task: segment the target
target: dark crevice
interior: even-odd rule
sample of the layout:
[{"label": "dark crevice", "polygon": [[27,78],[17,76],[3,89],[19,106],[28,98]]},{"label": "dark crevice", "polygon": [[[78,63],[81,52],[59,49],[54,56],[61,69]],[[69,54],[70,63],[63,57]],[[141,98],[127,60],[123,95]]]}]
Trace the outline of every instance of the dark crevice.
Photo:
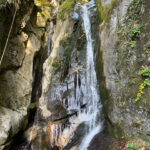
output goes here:
[{"label": "dark crevice", "polygon": [[60,121],[65,119],[69,119],[68,118],[73,116],[76,115],[77,115],[77,111],[71,114],[68,114],[65,116],[61,118],[54,120],[53,121],[53,122]]}]

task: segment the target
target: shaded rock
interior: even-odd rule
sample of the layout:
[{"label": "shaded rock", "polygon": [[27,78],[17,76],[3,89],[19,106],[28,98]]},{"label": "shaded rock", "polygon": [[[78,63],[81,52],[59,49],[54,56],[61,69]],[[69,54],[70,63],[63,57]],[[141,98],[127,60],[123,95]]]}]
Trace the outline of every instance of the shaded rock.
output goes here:
[{"label": "shaded rock", "polygon": [[[40,50],[42,44],[38,35],[34,34],[30,31],[27,25],[30,21],[30,17],[33,17],[33,11],[34,1],[25,1],[23,0],[19,5],[10,37],[4,57],[2,64],[0,67],[0,144],[8,144],[11,138],[15,135],[26,125],[24,121],[27,116],[27,108],[30,104],[32,88],[33,74],[33,62],[36,52]],[[13,3],[12,4],[4,6],[4,9],[0,9],[0,18],[2,18],[2,22],[0,24],[0,58],[1,56],[8,33],[14,12],[15,7]]]},{"label": "shaded rock", "polygon": [[[23,59],[24,60],[21,60],[22,64],[18,70],[14,71],[8,71],[5,73],[0,74],[1,78],[0,83],[0,92],[1,90],[0,97],[0,105],[11,109],[17,109],[21,107],[28,106],[30,102],[30,98],[32,87],[32,79],[33,81],[32,74],[32,66],[34,54],[40,49],[40,43],[38,39],[32,34],[29,38],[27,43],[27,47],[26,49],[22,49],[24,53],[26,53]],[[22,58],[21,57],[17,57],[20,59]]]}]

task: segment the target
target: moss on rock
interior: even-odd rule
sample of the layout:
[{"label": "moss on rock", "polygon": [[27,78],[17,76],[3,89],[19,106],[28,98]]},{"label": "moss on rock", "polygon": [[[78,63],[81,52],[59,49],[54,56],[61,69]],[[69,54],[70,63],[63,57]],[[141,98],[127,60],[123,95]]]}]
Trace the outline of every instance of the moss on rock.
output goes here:
[{"label": "moss on rock", "polygon": [[110,15],[112,14],[113,9],[117,7],[120,3],[120,0],[112,0],[111,3],[107,4],[103,4],[101,0],[96,0],[96,2],[99,13],[100,18],[104,21],[108,21],[110,19]]}]

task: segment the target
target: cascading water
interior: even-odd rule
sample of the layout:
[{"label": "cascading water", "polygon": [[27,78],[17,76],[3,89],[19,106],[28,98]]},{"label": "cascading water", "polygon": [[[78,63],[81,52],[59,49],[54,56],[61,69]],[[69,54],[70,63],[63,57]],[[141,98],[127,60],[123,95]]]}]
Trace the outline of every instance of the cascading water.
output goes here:
[{"label": "cascading water", "polygon": [[85,117],[89,118],[88,122],[87,123],[89,127],[89,131],[86,134],[83,140],[83,141],[79,147],[79,150],[86,150],[94,136],[98,133],[99,133],[102,128],[102,121],[101,123],[98,121],[100,118],[101,105],[99,102],[100,99],[97,88],[97,81],[95,68],[94,59],[94,55],[93,44],[91,43],[95,42],[92,40],[91,32],[90,13],[89,8],[93,6],[94,2],[92,1],[82,6],[81,7],[82,16],[83,22],[83,26],[86,36],[87,43],[87,47],[86,64],[87,62],[86,71],[86,81],[87,99],[87,105],[88,103],[87,112],[85,116]]},{"label": "cascading water", "polygon": [[[50,148],[56,147],[62,150],[69,150],[73,148],[77,150],[87,150],[90,143],[96,134],[102,130],[103,125],[103,121],[101,121],[101,108],[102,106],[100,102],[100,98],[98,90],[96,73],[94,59],[94,42],[96,42],[92,39],[91,30],[91,24],[90,20],[94,9],[95,9],[95,4],[93,0],[83,5],[76,4],[76,9],[80,10],[80,14],[82,19],[83,29],[86,40],[86,47],[84,53],[86,53],[86,58],[79,61],[73,57],[71,61],[72,70],[69,70],[69,72],[62,83],[59,82],[60,73],[57,74],[56,73],[49,92],[50,95],[48,100],[52,105],[55,104],[63,107],[66,111],[67,116],[59,115],[54,119],[49,120],[45,123],[45,127],[39,127],[41,122],[38,122],[38,127],[39,133],[44,132],[46,135],[46,139],[48,143]],[[32,134],[34,126],[31,131],[28,145],[22,150],[28,150],[29,145],[31,145],[31,150],[43,150],[43,149],[39,143],[35,145],[31,143],[32,139]],[[50,53],[50,46],[52,35],[51,31],[48,42],[48,56]],[[75,144],[72,142],[76,136],[78,133]],[[76,20],[80,16],[76,14],[74,17]],[[56,114],[60,111],[56,109]],[[75,53],[78,50],[74,48]],[[65,93],[69,93],[66,97]],[[37,140],[38,142],[43,140]]]},{"label": "cascading water", "polygon": [[[82,5],[77,4],[78,8],[79,6],[81,11],[81,16],[83,20],[83,27],[86,37],[87,44],[86,49],[86,72],[83,77],[82,80],[84,79],[86,80],[81,82],[84,83],[85,81],[85,85],[84,87],[80,87],[79,84],[79,71],[76,71],[76,81],[77,81],[76,85],[75,98],[73,97],[69,98],[68,101],[67,108],[65,101],[63,104],[66,108],[69,113],[73,110],[77,110],[78,114],[75,116],[69,118],[69,124],[72,124],[71,125],[62,129],[62,126],[57,124],[53,124],[51,127],[51,138],[50,140],[52,145],[60,145],[60,144],[63,140],[59,141],[60,137],[62,139],[68,139],[68,136],[72,137],[74,133],[77,128],[81,123],[85,123],[87,131],[84,133],[82,141],[79,145],[75,145],[78,150],[86,150],[94,136],[102,130],[103,123],[100,119],[101,108],[102,106],[100,102],[100,98],[97,86],[97,80],[95,68],[93,42],[91,34],[91,27],[90,16],[91,12],[90,9],[95,6],[95,5],[94,1],[89,2],[89,3]],[[66,89],[58,87],[53,93],[59,93],[60,89],[64,92]],[[86,108],[82,109],[80,105],[86,105]],[[61,99],[61,95],[55,95],[55,97],[59,97],[59,99]],[[83,94],[85,96],[82,96],[82,92]],[[69,141],[65,142],[68,143]]]}]

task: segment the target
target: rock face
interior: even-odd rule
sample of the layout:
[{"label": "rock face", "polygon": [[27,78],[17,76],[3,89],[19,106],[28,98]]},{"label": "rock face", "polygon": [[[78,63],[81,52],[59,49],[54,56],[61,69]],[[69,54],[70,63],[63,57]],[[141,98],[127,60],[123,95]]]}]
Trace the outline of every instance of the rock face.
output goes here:
[{"label": "rock face", "polygon": [[12,20],[13,15],[16,8],[17,8],[17,12],[7,47],[2,63],[0,67],[0,127],[0,145],[6,144],[7,141],[19,131],[24,128],[24,125],[26,121],[27,113],[27,109],[31,101],[32,85],[35,76],[35,72],[34,59],[39,50],[42,56],[47,47],[47,42],[49,33],[50,23],[47,18],[40,20],[41,25],[39,25],[39,21],[37,7],[32,0],[30,1],[23,0],[21,3],[17,4],[12,3],[8,4],[9,3],[0,4],[0,20],[1,20],[0,27],[0,57],[1,57]]},{"label": "rock face", "polygon": [[[72,149],[77,149],[83,138],[86,133],[87,127],[86,123],[80,123],[82,116],[80,116],[80,111],[84,111],[86,107],[85,101],[86,97],[86,39],[85,34],[82,27],[82,20],[79,12],[73,12],[79,17],[71,16],[63,21],[58,19],[56,25],[52,39],[51,43],[52,43],[50,56],[48,57],[43,66],[42,95],[39,101],[39,117],[40,122],[36,123],[39,128],[38,134],[42,133],[42,137],[48,140],[43,141],[38,139],[41,137],[37,137],[32,143],[32,145],[36,150],[38,142],[41,147],[58,147],[65,150]],[[99,51],[99,35],[97,31],[98,29],[99,22],[96,9],[91,7],[91,19],[93,46],[94,46],[95,54]],[[77,8],[77,11],[81,8]],[[49,137],[50,139],[50,144],[49,141]]]},{"label": "rock face", "polygon": [[[145,53],[143,49],[148,41],[149,37],[150,36],[146,33],[150,31],[148,27],[149,23],[146,18],[149,13],[148,6],[146,1],[124,0],[115,5],[109,17],[101,27],[102,28],[100,33],[101,41],[101,47],[100,49],[102,53],[103,63],[103,71],[105,78],[106,83],[106,87],[109,92],[109,97],[105,101],[104,107],[110,121],[117,127],[121,129],[126,136],[141,135],[139,136],[145,135],[145,137],[149,134],[150,130],[149,121],[150,123],[149,112],[149,86],[145,86],[144,90],[144,94],[139,98],[141,99],[136,100],[137,94],[139,91],[139,86],[144,82],[144,78],[137,74],[143,67],[149,66],[148,57],[149,59],[149,52]],[[140,33],[136,36],[136,31]],[[111,4],[113,7],[113,0]]]},{"label": "rock face", "polygon": [[7,140],[9,135],[10,136],[17,134],[20,129],[24,127],[24,116],[28,115],[27,114],[26,108],[24,107],[23,109],[23,107],[19,109],[16,111],[14,111],[10,109],[8,109],[4,107],[0,107],[0,117],[1,115],[0,122],[0,140],[1,144],[4,144]]},{"label": "rock face", "polygon": [[[40,99],[40,105],[43,117],[47,117],[50,116],[51,112],[51,111],[48,112],[47,108],[46,110],[48,99],[49,99],[49,95],[48,93],[50,90],[51,85],[51,81],[54,75],[55,69],[55,67],[57,67],[57,63],[58,63],[58,67],[60,66],[59,63],[60,59],[62,59],[63,50],[60,46],[60,41],[67,37],[68,35],[72,33],[73,29],[73,21],[71,24],[70,20],[65,20],[67,21],[57,23],[52,40],[52,44],[53,46],[51,50],[51,54],[49,58],[45,61],[43,68],[44,73],[43,76],[43,81],[42,86],[43,84],[43,90],[42,95]],[[56,66],[55,65],[56,63]]]},{"label": "rock face", "polygon": [[[37,150],[37,142],[42,143],[42,147],[50,149],[49,140],[51,124],[59,124],[59,122],[67,122],[67,118],[77,113],[76,109],[72,110],[68,113],[66,109],[68,106],[68,100],[75,99],[78,93],[78,86],[83,89],[85,82],[84,77],[86,63],[85,62],[85,35],[81,27],[82,23],[80,16],[77,9],[73,9],[75,2],[74,0],[68,6],[68,0],[63,3],[57,0],[45,1],[43,5],[37,0],[23,0],[19,3],[15,3],[7,0],[0,1],[0,58],[1,58],[14,13],[16,8],[18,8],[14,23],[9,40],[4,58],[0,67],[0,149],[3,149],[9,142],[11,138],[24,128],[27,121],[27,110],[31,102],[37,102],[39,106],[38,110],[37,120],[41,122],[42,129],[38,131],[39,126],[34,125],[36,133],[34,137],[33,144]],[[91,18],[92,26],[92,38],[96,40],[94,47],[96,58],[97,77],[100,83],[100,91],[106,117],[113,126],[114,132],[109,123],[108,129],[113,135],[136,136],[140,136],[147,139],[150,134],[150,104],[149,100],[150,94],[150,74],[145,76],[138,74],[140,70],[145,71],[149,70],[150,64],[150,34],[149,36],[150,26],[149,18],[150,12],[150,0],[95,0],[99,11],[99,16],[97,13]],[[59,141],[59,147],[66,145],[65,149],[74,149],[76,145],[83,133],[84,124],[81,124],[81,128],[77,129],[77,136],[73,136],[71,142],[65,141]],[[45,140],[43,144],[39,139],[38,132]],[[84,97],[84,91],[82,90],[79,97]],[[36,101],[41,96],[39,103]],[[81,0],[82,4],[87,1]],[[45,136],[43,132],[49,133]],[[43,69],[42,69],[42,62],[44,62]],[[81,107],[86,107],[81,104]],[[43,78],[41,76],[43,71]],[[102,139],[97,137],[95,139]],[[100,17],[101,23],[99,22]]]}]

